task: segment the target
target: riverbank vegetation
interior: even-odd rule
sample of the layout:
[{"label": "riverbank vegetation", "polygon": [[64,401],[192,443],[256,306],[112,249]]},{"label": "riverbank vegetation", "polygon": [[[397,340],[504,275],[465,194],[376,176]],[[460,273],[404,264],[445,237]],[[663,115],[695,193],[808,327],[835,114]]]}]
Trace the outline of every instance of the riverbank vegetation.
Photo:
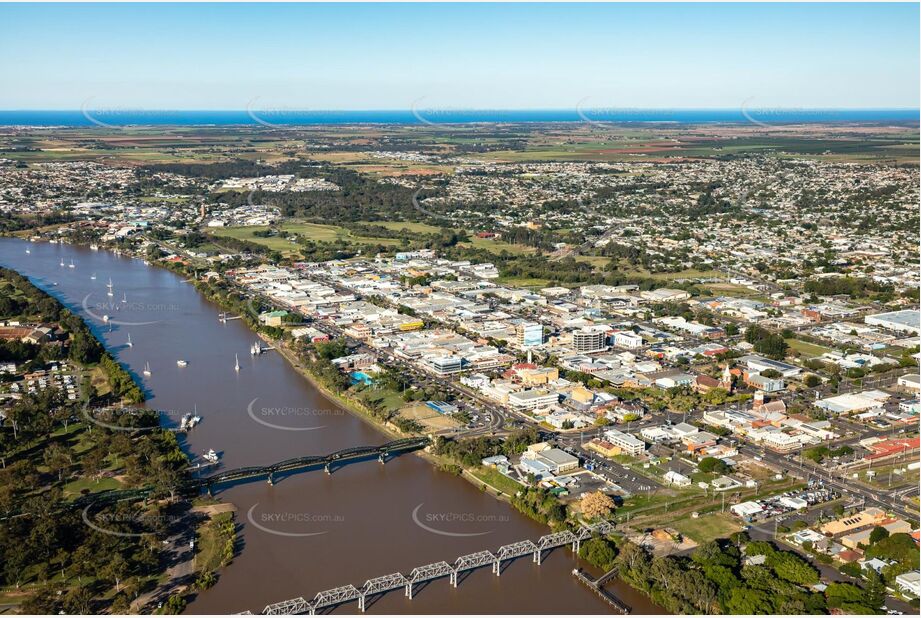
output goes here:
[{"label": "riverbank vegetation", "polygon": [[[182,516],[183,508],[164,499],[173,496],[181,483],[187,462],[172,433],[159,428],[156,412],[124,406],[142,401],[141,389],[107,353],[83,321],[16,272],[0,268],[0,318],[25,326],[5,328],[0,344],[0,362],[14,363],[15,370],[4,374],[0,387],[3,422],[0,426],[0,540],[0,584],[3,594],[29,614],[94,613],[105,607],[128,609],[129,603],[158,578],[162,568],[159,541]],[[143,489],[149,500],[130,499],[114,503],[104,499],[112,489]],[[91,374],[103,377],[103,389],[93,385]]]},{"label": "riverbank vegetation", "polygon": [[[824,614],[833,609],[849,613],[875,613],[884,600],[884,590],[871,584],[861,587],[850,584],[830,584],[823,593],[812,587],[819,582],[819,573],[805,560],[795,553],[779,549],[769,542],[749,540],[743,532],[732,536],[731,540],[712,541],[701,545],[688,556],[653,557],[646,549],[627,541],[620,543],[613,563],[621,578],[670,612],[688,614]],[[607,551],[593,547],[591,555],[595,561],[607,557]]]},{"label": "riverbank vegetation", "polygon": [[195,567],[200,573],[197,583],[198,589],[206,589],[215,583],[214,573],[230,563],[235,555],[237,543],[237,531],[232,512],[216,513],[203,525],[198,530],[198,540],[195,561]]}]

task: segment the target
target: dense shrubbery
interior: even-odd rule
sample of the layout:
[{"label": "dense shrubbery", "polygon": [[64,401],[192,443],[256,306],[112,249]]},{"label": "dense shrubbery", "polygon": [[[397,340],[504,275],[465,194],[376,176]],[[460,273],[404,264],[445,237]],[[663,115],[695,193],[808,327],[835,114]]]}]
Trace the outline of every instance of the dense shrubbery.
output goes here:
[{"label": "dense shrubbery", "polygon": [[880,283],[870,278],[854,277],[830,277],[818,279],[811,279],[805,282],[804,289],[806,293],[822,296],[846,295],[853,297],[865,297],[873,293],[884,293],[892,291],[892,285]]},{"label": "dense shrubbery", "polygon": [[773,359],[781,360],[785,357],[788,345],[781,334],[774,334],[756,325],[752,325],[747,328],[745,332],[745,340],[754,346],[755,351]]},{"label": "dense shrubbery", "polygon": [[[870,581],[864,588],[848,584],[831,584],[823,595],[809,588],[820,580],[817,570],[795,553],[779,550],[769,542],[747,542],[745,535],[736,535],[733,542],[723,540],[704,543],[689,556],[654,557],[644,549],[628,542],[622,545],[614,562],[622,579],[644,592],[667,610],[674,613],[777,614],[824,614],[831,608],[840,608],[849,613],[870,613],[881,605],[884,596],[876,583]],[[765,555],[765,562],[761,565],[744,565],[742,548],[746,556]]]}]

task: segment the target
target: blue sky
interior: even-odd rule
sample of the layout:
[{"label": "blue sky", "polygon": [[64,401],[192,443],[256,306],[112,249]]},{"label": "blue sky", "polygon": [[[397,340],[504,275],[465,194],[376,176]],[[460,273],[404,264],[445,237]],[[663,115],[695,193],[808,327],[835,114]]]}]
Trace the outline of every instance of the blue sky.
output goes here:
[{"label": "blue sky", "polygon": [[281,109],[407,109],[411,107],[499,109],[596,107],[723,108],[753,107],[824,108],[919,107],[919,8],[917,4],[643,4],[503,4],[302,5],[282,4],[96,4],[0,4],[0,109],[78,109],[89,100],[94,109]]}]

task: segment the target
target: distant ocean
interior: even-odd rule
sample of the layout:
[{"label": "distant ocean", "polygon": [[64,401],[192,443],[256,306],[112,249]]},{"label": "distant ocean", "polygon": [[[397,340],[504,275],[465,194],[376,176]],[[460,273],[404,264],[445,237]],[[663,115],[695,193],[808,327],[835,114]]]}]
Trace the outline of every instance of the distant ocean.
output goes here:
[{"label": "distant ocean", "polygon": [[749,123],[769,125],[815,123],[919,123],[919,109],[820,110],[816,109],[673,109],[584,109],[561,110],[451,110],[427,109],[382,111],[284,111],[262,110],[216,111],[122,110],[24,110],[0,111],[0,126],[22,125],[35,126],[64,126],[195,125],[229,126],[236,125],[270,126],[360,124],[443,124],[577,122],[600,123],[666,123],[689,124],[714,123]]}]

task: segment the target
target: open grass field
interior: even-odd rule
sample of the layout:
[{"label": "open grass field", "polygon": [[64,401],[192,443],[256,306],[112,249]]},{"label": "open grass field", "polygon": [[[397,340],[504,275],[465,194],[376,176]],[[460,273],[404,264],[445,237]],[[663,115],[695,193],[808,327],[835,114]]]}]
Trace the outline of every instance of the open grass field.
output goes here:
[{"label": "open grass field", "polygon": [[461,243],[462,246],[472,247],[486,250],[498,254],[504,251],[514,255],[532,254],[536,251],[534,248],[523,245],[509,243],[499,240],[499,241],[475,237],[468,243]]},{"label": "open grass field", "polygon": [[784,339],[789,347],[791,349],[807,357],[816,357],[833,350],[823,346],[793,338]]},{"label": "open grass field", "polygon": [[576,262],[582,262],[591,264],[594,267],[595,271],[602,271],[610,262],[612,258],[601,256],[579,255],[574,258]]},{"label": "open grass field", "polygon": [[63,496],[65,500],[73,500],[79,497],[83,494],[84,490],[88,490],[88,493],[96,493],[104,491],[122,488],[122,483],[115,478],[109,477],[97,480],[83,478],[75,480],[67,484],[63,488]]},{"label": "open grass field", "polygon": [[705,284],[706,288],[710,290],[711,294],[715,296],[744,297],[749,298],[753,297],[754,291],[745,286],[730,283],[726,282],[727,283],[711,283]]},{"label": "open grass field", "polygon": [[197,548],[194,560],[195,568],[203,572],[214,571],[218,570],[224,562],[225,545],[229,538],[222,528],[222,523],[233,520],[233,512],[223,512],[212,516],[210,520],[199,528]]},{"label": "open grass field", "polygon": [[547,287],[554,282],[549,279],[507,276],[509,277],[500,277],[494,280],[496,283],[501,284],[526,288],[540,288]]},{"label": "open grass field", "polygon": [[388,229],[397,231],[406,230],[416,233],[439,233],[442,228],[428,224],[419,222],[403,221],[362,221],[361,223],[368,225],[377,225]]},{"label": "open grass field", "polygon": [[359,244],[378,244],[390,246],[396,246],[401,242],[397,239],[364,237],[354,235],[349,231],[339,226],[308,223],[285,223],[278,227],[283,234],[265,238],[253,235],[257,232],[268,230],[268,226],[250,226],[214,228],[210,232],[216,237],[230,237],[256,243],[285,254],[297,252],[298,245],[287,238],[287,234],[299,234],[317,242],[331,242],[339,240]]},{"label": "open grass field", "polygon": [[[298,248],[297,244],[288,240],[287,234],[299,234],[317,242],[327,242],[342,241],[355,244],[380,245],[395,247],[401,244],[400,239],[359,236],[340,226],[301,222],[286,222],[277,227],[283,234],[270,237],[257,237],[253,233],[267,230],[269,226],[248,226],[212,228],[208,231],[217,238],[230,237],[257,243],[286,255],[295,253]],[[531,247],[479,238],[475,238],[470,242],[461,245],[484,249],[492,253],[499,254],[504,251],[514,255],[530,254],[536,251]],[[418,222],[366,222],[375,225],[379,225],[394,230],[406,229],[418,233],[436,233],[440,231],[438,227]]]},{"label": "open grass field", "polygon": [[689,517],[678,519],[671,525],[684,535],[701,544],[714,539],[729,537],[732,533],[740,531],[741,527],[735,519],[729,514],[716,512],[702,515],[696,519]]},{"label": "open grass field", "polygon": [[479,467],[471,470],[472,475],[483,482],[497,489],[507,495],[512,496],[524,487],[519,483],[502,474],[497,469],[483,467]]}]

